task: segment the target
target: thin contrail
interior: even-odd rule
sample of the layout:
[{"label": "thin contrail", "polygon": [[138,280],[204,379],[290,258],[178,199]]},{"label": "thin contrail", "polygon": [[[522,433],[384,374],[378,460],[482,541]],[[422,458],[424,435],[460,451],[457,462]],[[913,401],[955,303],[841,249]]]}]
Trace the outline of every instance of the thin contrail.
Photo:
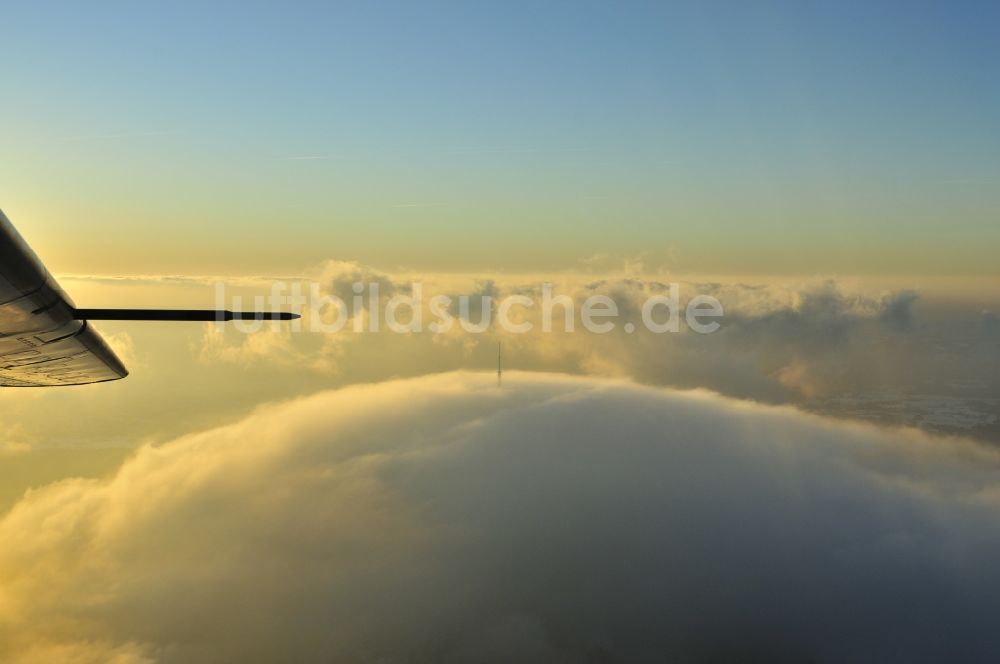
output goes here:
[{"label": "thin contrail", "polygon": [[294,161],[317,160],[328,160],[340,158],[339,155],[295,155],[293,156],[286,156],[269,158],[268,161]]},{"label": "thin contrail", "polygon": [[135,138],[173,135],[180,134],[180,131],[149,131],[145,132],[132,132],[108,134],[82,135],[83,136],[64,137],[59,140],[65,141],[83,141],[113,139]]}]

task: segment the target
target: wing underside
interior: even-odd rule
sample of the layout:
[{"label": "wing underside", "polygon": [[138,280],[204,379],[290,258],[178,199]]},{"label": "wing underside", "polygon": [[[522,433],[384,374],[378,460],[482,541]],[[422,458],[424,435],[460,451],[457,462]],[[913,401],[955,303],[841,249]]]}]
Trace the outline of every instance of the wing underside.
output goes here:
[{"label": "wing underside", "polygon": [[119,379],[128,375],[127,370],[102,338],[87,322],[76,319],[72,303],[3,214],[0,211],[0,386],[17,387],[35,387],[85,384]]},{"label": "wing underside", "polygon": [[79,324],[79,329],[69,331],[62,327],[38,332],[27,332],[11,336],[0,337],[0,386],[15,387],[34,387],[85,384],[119,379],[127,376],[127,371],[100,336],[84,322]]}]

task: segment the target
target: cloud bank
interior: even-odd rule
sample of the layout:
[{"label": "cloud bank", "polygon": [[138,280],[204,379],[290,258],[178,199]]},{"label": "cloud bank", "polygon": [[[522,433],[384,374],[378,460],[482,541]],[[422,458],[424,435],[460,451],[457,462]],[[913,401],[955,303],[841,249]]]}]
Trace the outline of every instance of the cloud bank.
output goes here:
[{"label": "cloud bank", "polygon": [[[417,282],[423,295],[423,332],[402,335],[390,332],[384,320],[378,332],[369,332],[367,308],[337,332],[293,334],[291,325],[253,334],[205,330],[198,355],[204,366],[227,363],[297,371],[355,382],[457,369],[489,367],[495,361],[497,344],[502,342],[510,366],[522,369],[629,378],[646,384],[688,388],[704,387],[731,396],[773,403],[792,403],[814,412],[891,424],[910,424],[935,433],[960,434],[1000,443],[1000,402],[997,398],[1000,354],[983,294],[954,288],[943,293],[932,289],[918,293],[906,287],[884,288],[874,284],[815,279],[763,285],[661,278],[638,275],[507,275],[494,278],[436,274],[412,275],[384,273],[356,263],[329,261],[313,275],[322,292],[349,302],[354,284],[377,284],[382,297],[374,308],[382,311],[393,295],[403,296]],[[657,334],[641,324],[643,304],[668,293],[673,283],[677,286],[680,319],[690,298],[704,295],[720,301],[725,311],[714,334],[697,334],[681,323],[677,332]],[[481,333],[471,333],[456,323],[444,333],[425,324],[438,318],[427,304],[431,296],[468,297],[473,324],[492,311],[493,324]],[[609,298],[618,308],[613,331],[601,335],[583,328],[580,319],[583,303],[594,296]],[[513,296],[528,298],[512,308],[514,322],[532,326],[526,333],[506,333],[497,324],[498,302]],[[542,314],[545,284],[551,281],[555,305],[548,329]],[[310,329],[315,316],[326,324],[339,318],[333,308],[320,314],[308,311],[301,329]],[[566,331],[567,301],[575,331]],[[660,305],[653,318],[662,323],[667,313]],[[372,362],[372,358],[394,357],[394,362]]]},{"label": "cloud bank", "polygon": [[[377,284],[381,298],[376,305],[380,312],[393,294],[409,293],[413,283],[419,282],[425,295],[422,320],[437,320],[426,303],[433,294],[452,297],[451,315],[458,317],[458,296],[468,296],[472,322],[478,324],[485,311],[492,311],[486,333],[472,334],[456,324],[443,334],[426,329],[404,341],[383,322],[377,332],[352,333],[350,324],[335,334],[291,334],[292,326],[277,326],[255,334],[221,334],[214,328],[205,330],[200,357],[207,362],[293,364],[302,368],[335,373],[345,369],[339,360],[345,346],[404,345],[432,344],[467,350],[482,346],[494,349],[501,338],[525,368],[628,377],[647,383],[685,387],[705,387],[737,397],[776,402],[794,402],[904,383],[942,374],[940,366],[928,367],[923,353],[942,340],[916,340],[913,308],[918,296],[910,291],[867,291],[824,280],[785,285],[675,281],[680,297],[680,318],[687,300],[699,294],[717,298],[726,309],[719,332],[707,335],[691,333],[683,324],[677,333],[657,334],[641,328],[641,311],[644,301],[668,293],[668,281],[632,276],[563,275],[552,279],[534,276],[494,278],[390,274],[353,262],[329,261],[314,276],[322,291],[349,304],[356,293],[351,286]],[[582,328],[579,318],[584,301],[593,296],[609,296],[619,311],[612,334],[594,334]],[[506,334],[496,326],[497,302],[514,295],[531,297],[533,305],[513,307],[515,320],[533,327],[527,334]],[[576,319],[573,331],[566,331],[566,306],[555,306],[551,329],[546,333],[540,306],[544,284],[551,282],[552,294],[572,302],[570,319]],[[435,370],[452,369],[461,364],[462,354],[455,352],[451,363]],[[333,310],[319,316],[327,324],[338,317]],[[969,360],[960,367],[975,371],[980,364]],[[626,322],[637,327],[636,335],[624,330]],[[301,328],[309,329],[309,311]],[[492,307],[482,304],[485,297],[492,299]],[[280,343],[284,352],[273,352]],[[371,311],[360,312],[367,320]]]},{"label": "cloud bank", "polygon": [[590,661],[985,661],[1000,645],[995,625],[1000,585],[1000,456],[988,449],[908,430],[886,431],[695,393],[670,392],[621,382],[513,373],[499,389],[491,375],[445,374],[325,392],[260,409],[241,422],[139,450],[110,481],[68,480],[30,493],[0,521],[0,660],[7,662],[139,662]]}]

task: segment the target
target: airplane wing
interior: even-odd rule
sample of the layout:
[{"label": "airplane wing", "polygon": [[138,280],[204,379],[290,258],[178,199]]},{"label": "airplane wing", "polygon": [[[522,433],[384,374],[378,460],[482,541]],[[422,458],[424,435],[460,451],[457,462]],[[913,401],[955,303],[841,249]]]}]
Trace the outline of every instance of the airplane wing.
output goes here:
[{"label": "airplane wing", "polygon": [[79,320],[73,303],[52,277],[4,214],[0,210],[0,386],[33,387],[86,384],[120,379],[128,375],[126,368],[97,332],[84,320]]},{"label": "airplane wing", "polygon": [[287,321],[301,318],[297,313],[274,311],[265,312],[192,309],[78,309],[49,273],[4,214],[0,210],[0,387],[37,387],[86,384],[121,379],[128,375],[128,371],[102,338],[89,324],[89,320],[165,321],[230,321],[234,320]]}]

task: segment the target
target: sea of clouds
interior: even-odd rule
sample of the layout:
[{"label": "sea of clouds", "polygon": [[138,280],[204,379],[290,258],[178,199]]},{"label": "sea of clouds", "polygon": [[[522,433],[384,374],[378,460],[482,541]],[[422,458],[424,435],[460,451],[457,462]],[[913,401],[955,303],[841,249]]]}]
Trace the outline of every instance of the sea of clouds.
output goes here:
[{"label": "sea of clouds", "polygon": [[728,399],[711,393],[670,391],[615,380],[523,373],[506,374],[502,388],[489,374],[447,373],[332,390],[261,407],[241,421],[138,450],[110,479],[70,479],[31,491],[0,520],[0,661],[22,663],[477,661],[481,662],[676,661],[988,661],[1000,646],[997,629],[1000,540],[1000,454],[968,441],[824,419],[793,410]]}]

